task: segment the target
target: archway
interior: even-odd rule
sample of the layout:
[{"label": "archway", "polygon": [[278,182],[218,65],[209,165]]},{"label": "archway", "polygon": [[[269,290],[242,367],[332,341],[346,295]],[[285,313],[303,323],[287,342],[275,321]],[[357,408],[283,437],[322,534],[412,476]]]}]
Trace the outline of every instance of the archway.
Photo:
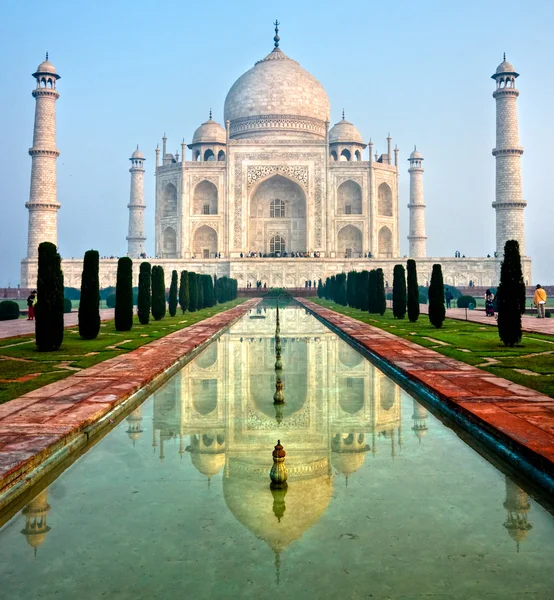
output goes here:
[{"label": "archway", "polygon": [[177,243],[176,234],[175,230],[171,227],[167,227],[163,232],[162,241],[162,252],[163,258],[177,258]]},{"label": "archway", "polygon": [[172,217],[177,215],[177,192],[176,187],[171,182],[165,185],[162,191],[161,205],[161,209],[162,217]]},{"label": "archway", "polygon": [[337,190],[337,214],[362,214],[362,190],[359,184],[351,180],[349,180],[342,183]]},{"label": "archway", "polygon": [[218,154],[217,160],[220,161],[225,161],[225,152],[222,150],[220,150]]},{"label": "archway", "polygon": [[378,236],[378,252],[381,257],[391,258],[393,255],[392,232],[388,227],[384,226],[380,229]]},{"label": "archway", "polygon": [[378,214],[381,216],[393,216],[393,210],[392,191],[390,187],[387,183],[382,183],[378,189]]},{"label": "archway", "polygon": [[340,161],[351,161],[351,154],[349,150],[347,149],[343,149],[340,155]]},{"label": "archway", "polygon": [[347,225],[339,231],[337,239],[337,249],[339,257],[352,258],[357,258],[361,256],[362,250],[362,232],[356,227],[352,225]]},{"label": "archway", "polygon": [[330,156],[332,161],[337,161],[338,159],[337,154],[335,150],[332,150]]},{"label": "archway", "polygon": [[216,158],[213,151],[210,149],[209,149],[204,152],[204,161],[214,161],[217,159]]},{"label": "archway", "polygon": [[193,197],[193,214],[205,214],[203,215],[212,214],[218,214],[218,189],[211,181],[203,180],[195,187]]},{"label": "archway", "polygon": [[194,235],[193,248],[193,253],[196,258],[202,258],[206,259],[210,258],[214,258],[218,248],[218,237],[216,232],[213,228],[206,225],[203,225],[197,229]]},{"label": "archway", "polygon": [[286,240],[286,252],[306,252],[306,231],[307,227],[306,216],[306,196],[300,185],[284,176],[276,174],[261,182],[252,192],[250,202],[250,218],[248,222],[248,251],[270,253],[270,241],[275,236],[279,236]]}]

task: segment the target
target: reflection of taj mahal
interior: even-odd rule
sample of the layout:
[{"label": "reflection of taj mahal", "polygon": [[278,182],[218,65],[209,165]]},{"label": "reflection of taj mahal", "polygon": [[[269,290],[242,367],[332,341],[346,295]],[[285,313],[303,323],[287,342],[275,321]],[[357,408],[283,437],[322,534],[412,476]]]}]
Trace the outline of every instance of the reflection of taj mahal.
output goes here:
[{"label": "reflection of taj mahal", "polygon": [[[331,127],[331,104],[321,83],[281,50],[277,33],[272,51],[236,80],[226,96],[222,126],[211,117],[197,128],[190,142],[171,154],[165,137],[155,153],[155,257],[167,271],[185,269],[237,278],[240,288],[260,280],[269,287],[295,287],[342,271],[383,268],[386,280],[392,281],[392,269],[401,256],[399,240],[399,152],[389,136],[382,153],[371,141],[365,143],[359,130],[344,117]],[[36,276],[36,254],[39,241],[47,240],[57,243],[56,211],[60,208],[56,198],[55,102],[59,96],[56,86],[59,75],[48,59],[37,68],[35,134],[30,152],[33,158],[27,258],[22,262],[22,285],[31,285]],[[496,249],[500,258],[506,239],[518,239],[524,255],[523,201],[521,196],[520,155],[517,127],[515,73],[513,66],[504,60],[496,70],[497,142],[494,152],[497,168],[496,218],[497,230]],[[429,282],[432,263],[441,261],[446,283],[457,285],[493,285],[498,279],[499,259],[489,258],[427,258],[422,154],[415,149],[408,158],[410,178],[409,208],[409,257],[417,259],[421,284]],[[128,255],[137,260],[145,251],[144,215],[146,208],[144,196],[145,155],[137,148],[130,157],[131,188],[129,204]],[[66,285],[79,286],[82,267],[81,260],[63,260]],[[102,288],[114,284],[117,260],[102,260],[100,274]],[[525,278],[530,279],[530,261],[525,259]]]}]

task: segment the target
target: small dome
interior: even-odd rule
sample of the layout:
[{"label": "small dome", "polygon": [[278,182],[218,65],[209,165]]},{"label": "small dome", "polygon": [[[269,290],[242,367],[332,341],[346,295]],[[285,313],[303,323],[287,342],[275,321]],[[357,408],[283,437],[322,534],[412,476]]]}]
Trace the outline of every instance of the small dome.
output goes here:
[{"label": "small dome", "polygon": [[144,156],[143,154],[139,149],[137,145],[137,148],[133,153],[131,157],[131,159],[140,159],[144,160]]},{"label": "small dome", "polygon": [[226,144],[226,131],[218,122],[213,121],[210,114],[209,120],[201,124],[196,130],[193,135],[192,144],[205,143],[215,143]]},{"label": "small dome", "polygon": [[409,160],[415,160],[413,159],[423,160],[423,157],[421,153],[414,147],[414,151],[410,154]]},{"label": "small dome", "polygon": [[498,66],[496,70],[496,74],[508,73],[512,73],[515,72],[514,66],[510,63],[504,59],[502,63]]},{"label": "small dome", "polygon": [[42,73],[57,74],[56,70],[53,64],[47,59],[48,60],[43,61],[37,68],[37,73]]},{"label": "small dome", "polygon": [[340,142],[345,143],[363,143],[361,135],[356,127],[350,122],[346,121],[343,116],[343,119],[334,125],[329,132],[329,143],[336,143]]}]

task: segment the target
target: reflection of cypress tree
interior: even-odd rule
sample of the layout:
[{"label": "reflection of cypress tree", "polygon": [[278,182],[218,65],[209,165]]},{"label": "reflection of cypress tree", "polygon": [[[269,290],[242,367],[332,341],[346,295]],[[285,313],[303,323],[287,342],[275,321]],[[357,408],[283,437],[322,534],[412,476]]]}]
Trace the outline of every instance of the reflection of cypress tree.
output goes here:
[{"label": "reflection of cypress tree", "polygon": [[139,322],[144,325],[148,324],[149,322],[151,306],[151,270],[152,272],[151,264],[147,262],[142,262],[140,266],[138,291],[137,308]]},{"label": "reflection of cypress tree", "polygon": [[522,333],[521,316],[525,310],[525,286],[523,278],[519,245],[516,240],[508,240],[505,245],[504,252],[504,259],[501,266],[500,283],[497,291],[498,301],[498,332],[500,338],[506,346],[512,347],[521,341]]},{"label": "reflection of cypress tree", "polygon": [[394,266],[393,277],[393,314],[396,319],[404,319],[406,312],[406,282],[404,266],[399,264]]},{"label": "reflection of cypress tree", "polygon": [[189,284],[188,271],[185,270],[180,273],[179,301],[179,305],[183,313],[188,309],[189,301]]},{"label": "reflection of cypress tree", "polygon": [[376,271],[376,312],[382,316],[386,311],[386,298],[385,287],[384,274],[382,269],[378,268]]},{"label": "reflection of cypress tree", "polygon": [[419,301],[419,291],[417,277],[417,269],[415,260],[409,259],[407,262],[407,306],[409,321],[412,322],[417,322],[420,312]]},{"label": "reflection of cypress tree", "polygon": [[431,280],[429,288],[429,319],[432,325],[437,328],[441,328],[445,318],[445,307],[444,288],[442,270],[440,264],[433,265]]}]

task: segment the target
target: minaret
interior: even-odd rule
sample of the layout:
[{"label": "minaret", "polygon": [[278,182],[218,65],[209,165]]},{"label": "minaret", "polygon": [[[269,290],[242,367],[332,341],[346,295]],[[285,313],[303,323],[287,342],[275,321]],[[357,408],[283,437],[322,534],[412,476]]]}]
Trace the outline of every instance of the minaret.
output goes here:
[{"label": "minaret", "polygon": [[518,240],[521,255],[525,257],[524,210],[526,203],[522,197],[521,171],[520,158],[524,150],[519,146],[518,123],[516,102],[519,92],[515,87],[515,79],[520,75],[514,71],[513,65],[507,62],[504,54],[504,60],[497,68],[495,73],[492,77],[496,82],[496,89],[493,95],[496,101],[496,146],[492,152],[496,159],[496,191],[493,206],[496,211],[496,250],[500,258],[503,254],[506,240]]},{"label": "minaret", "polygon": [[408,171],[410,174],[410,202],[408,206],[410,213],[408,241],[409,239],[409,258],[421,258],[426,257],[425,213],[424,215],[425,207],[423,189],[423,174],[424,170],[422,166],[423,157],[414,146],[414,150],[410,155],[409,159],[410,167]]},{"label": "minaret", "polygon": [[56,162],[59,152],[56,148],[56,125],[55,104],[60,94],[56,91],[56,82],[60,77],[56,72],[55,68],[49,61],[47,52],[45,61],[40,64],[33,76],[36,80],[36,87],[32,94],[36,100],[33,145],[29,150],[32,160],[31,180],[29,201],[25,204],[29,211],[27,258],[38,258],[38,245],[45,240],[57,245],[57,212],[60,206],[57,200],[56,171]]},{"label": "minaret", "polygon": [[146,238],[144,234],[144,210],[146,207],[144,203],[144,156],[138,147],[133,153],[130,159],[132,167],[128,170],[131,174],[130,201],[128,205],[129,210],[128,247],[128,256],[134,259],[140,257],[144,252],[144,245]]}]

